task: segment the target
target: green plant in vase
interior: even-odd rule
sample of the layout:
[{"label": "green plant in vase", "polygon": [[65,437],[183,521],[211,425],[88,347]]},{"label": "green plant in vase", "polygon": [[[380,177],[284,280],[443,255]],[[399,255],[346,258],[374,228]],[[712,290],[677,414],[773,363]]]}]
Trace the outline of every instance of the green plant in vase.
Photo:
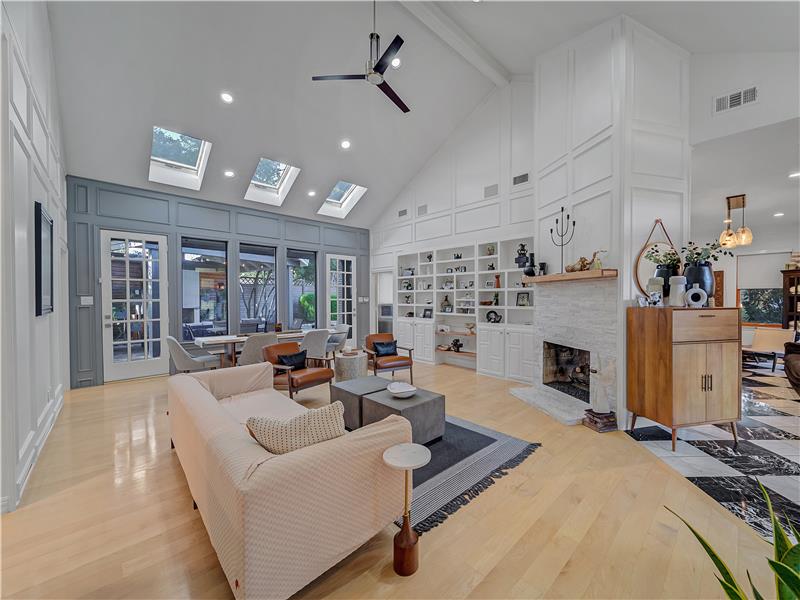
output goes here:
[{"label": "green plant in vase", "polygon": [[681,253],[684,264],[684,270],[683,274],[686,278],[686,290],[692,289],[695,283],[701,289],[705,291],[710,299],[714,294],[714,277],[711,263],[716,262],[723,256],[734,256],[731,252],[722,248],[717,241],[705,243],[703,246],[689,240],[688,245],[681,248]]},{"label": "green plant in vase", "polygon": [[[767,505],[773,530],[773,537],[774,559],[766,558],[770,567],[775,574],[776,595],[777,600],[797,600],[800,596],[800,542],[800,533],[795,525],[786,518],[796,543],[792,544],[790,539],[784,531],[774,512],[768,493],[762,484],[758,483]],[[710,544],[684,519],[667,507],[666,508],[686,525],[701,545],[719,572],[717,578],[727,597],[731,600],[747,600],[747,596],[743,588],[739,585],[730,569]],[[764,598],[753,583],[748,569],[747,574],[754,600],[760,600]]]},{"label": "green plant in vase", "polygon": [[675,276],[680,274],[681,257],[673,247],[669,247],[665,249],[663,245],[653,244],[647,250],[643,257],[656,265],[654,276],[663,278],[663,288],[664,296],[669,296],[670,292],[670,277]]}]

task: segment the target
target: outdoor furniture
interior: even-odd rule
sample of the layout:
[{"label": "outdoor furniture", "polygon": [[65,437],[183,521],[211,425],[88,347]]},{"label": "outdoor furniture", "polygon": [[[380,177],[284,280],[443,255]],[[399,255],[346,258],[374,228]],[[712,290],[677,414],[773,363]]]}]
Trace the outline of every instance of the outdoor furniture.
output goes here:
[{"label": "outdoor furniture", "polygon": [[180,343],[177,339],[172,336],[167,336],[167,344],[171,359],[177,371],[184,373],[212,369],[216,368],[217,358],[209,353],[201,350],[202,354],[199,356],[192,356]]},{"label": "outdoor furniture", "polygon": [[327,356],[326,347],[330,332],[326,329],[319,329],[306,332],[300,345],[300,350],[306,350],[308,358],[322,358]]},{"label": "outdoor furniture", "polygon": [[221,368],[225,366],[225,355],[228,355],[231,366],[236,366],[236,357],[235,348],[237,343],[244,343],[248,338],[244,336],[228,335],[216,335],[218,336],[197,337],[193,340],[195,344],[202,348],[218,346],[224,347],[226,351],[220,355],[219,359]]},{"label": "outdoor furniture", "polygon": [[413,365],[412,348],[397,346],[398,350],[403,350],[408,352],[407,356],[397,354],[389,356],[376,357],[374,343],[377,342],[389,342],[394,341],[393,335],[389,333],[368,334],[366,337],[364,350],[369,355],[369,364],[376,376],[379,372],[391,371],[394,376],[394,371],[408,369],[410,373],[410,381],[413,385]]},{"label": "outdoor furniture", "polygon": [[346,345],[348,336],[349,336],[351,330],[351,326],[346,324],[342,324],[335,327],[336,333],[332,334],[328,339],[326,349],[326,354],[330,353],[335,356],[336,351],[342,352]]},{"label": "outdoor furniture", "polygon": [[334,368],[336,381],[340,382],[362,377],[368,376],[367,364],[368,366],[367,354],[363,352],[358,352],[352,355],[342,354],[335,356],[334,363]]},{"label": "outdoor furniture", "polygon": [[269,333],[256,333],[247,337],[236,364],[241,366],[259,363],[264,361],[262,349],[266,346],[278,343],[277,335],[273,332]]},{"label": "outdoor furniture", "polygon": [[767,356],[772,358],[772,372],[776,370],[778,355],[782,356],[784,352],[784,345],[788,342],[794,342],[795,332],[790,329],[756,327],[754,333],[753,339],[751,344],[746,346],[742,345],[742,354],[751,356],[757,364],[760,364],[759,356]]},{"label": "outdoor furniture", "polygon": [[261,321],[257,319],[249,319],[240,321],[239,330],[239,334],[253,333],[257,333],[259,328]]},{"label": "outdoor furniture", "polygon": [[342,402],[345,410],[344,414],[345,426],[349,431],[362,427],[362,397],[367,394],[384,390],[390,382],[386,378],[367,376],[340,382],[339,380],[331,386],[331,403],[338,401]]},{"label": "outdoor furniture", "polygon": [[411,397],[406,399],[396,399],[388,390],[384,390],[365,395],[362,399],[362,426],[379,421],[390,415],[399,415],[409,420],[412,427],[412,439],[414,443],[425,444],[442,437],[445,430],[445,397],[441,394],[421,389],[417,389],[416,393]]},{"label": "outdoor furniture", "polygon": [[283,342],[263,347],[263,355],[266,362],[270,362],[280,374],[274,376],[274,388],[279,389],[288,389],[290,398],[294,397],[295,392],[326,383],[330,385],[334,377],[334,373],[330,366],[331,359],[323,357],[306,357],[305,368],[292,370],[292,368],[281,363],[279,356],[291,355],[300,352],[300,345],[295,342]]}]

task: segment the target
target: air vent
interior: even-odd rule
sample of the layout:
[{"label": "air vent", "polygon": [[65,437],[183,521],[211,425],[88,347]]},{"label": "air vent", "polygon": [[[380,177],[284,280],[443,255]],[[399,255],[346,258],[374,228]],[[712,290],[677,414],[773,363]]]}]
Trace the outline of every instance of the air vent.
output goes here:
[{"label": "air vent", "polygon": [[529,175],[528,173],[524,173],[513,177],[513,184],[514,186],[524,184],[522,183],[527,183],[529,180]]},{"label": "air vent", "polygon": [[408,211],[406,210],[408,209],[403,209],[398,211],[398,216],[399,218],[407,216]]},{"label": "air vent", "polygon": [[740,107],[744,105],[756,102],[758,98],[758,92],[757,87],[753,86],[745,89],[735,91],[725,95],[719,96],[714,99],[714,112],[718,113]]},{"label": "air vent", "polygon": [[427,205],[425,204],[426,205],[421,205],[417,207],[417,215],[419,216],[423,216],[427,214]]},{"label": "air vent", "polygon": [[490,198],[498,195],[499,191],[499,184],[493,184],[484,188],[484,199]]}]

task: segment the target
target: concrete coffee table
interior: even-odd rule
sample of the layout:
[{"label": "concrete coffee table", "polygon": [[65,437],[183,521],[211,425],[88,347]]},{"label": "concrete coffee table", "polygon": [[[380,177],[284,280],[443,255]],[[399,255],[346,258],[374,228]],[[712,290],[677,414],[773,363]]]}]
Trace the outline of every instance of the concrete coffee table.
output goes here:
[{"label": "concrete coffee table", "polygon": [[364,395],[362,399],[362,426],[379,421],[392,414],[400,415],[409,420],[412,426],[412,441],[417,444],[425,444],[443,436],[445,428],[445,399],[444,395],[418,388],[414,395],[406,399],[395,398],[386,389]]},{"label": "concrete coffee table", "polygon": [[331,387],[331,403],[341,401],[345,409],[344,413],[345,427],[349,430],[359,429],[363,424],[362,419],[362,399],[364,395],[384,390],[391,381],[378,376],[366,376],[335,383]]}]

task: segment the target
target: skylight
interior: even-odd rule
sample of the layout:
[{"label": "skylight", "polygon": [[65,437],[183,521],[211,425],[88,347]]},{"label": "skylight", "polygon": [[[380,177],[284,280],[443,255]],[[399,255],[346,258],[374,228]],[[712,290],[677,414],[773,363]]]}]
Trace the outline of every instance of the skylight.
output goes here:
[{"label": "skylight", "polygon": [[327,198],[327,201],[332,202],[340,206],[354,190],[357,186],[351,183],[343,181],[339,181],[333,188]]},{"label": "skylight", "polygon": [[277,206],[281,206],[299,173],[300,169],[279,161],[267,158],[261,157],[258,162],[245,195],[246,200]]},{"label": "skylight", "polygon": [[367,188],[345,181],[340,180],[334,186],[329,193],[316,214],[344,219],[359,201],[366,192]]},{"label": "skylight", "polygon": [[210,142],[158,126],[153,126],[152,137],[149,180],[156,182],[196,190],[200,189],[211,146]]},{"label": "skylight", "polygon": [[252,183],[272,188],[276,190],[280,187],[288,170],[288,165],[283,163],[266,158],[261,158],[257,166],[252,179]]}]

